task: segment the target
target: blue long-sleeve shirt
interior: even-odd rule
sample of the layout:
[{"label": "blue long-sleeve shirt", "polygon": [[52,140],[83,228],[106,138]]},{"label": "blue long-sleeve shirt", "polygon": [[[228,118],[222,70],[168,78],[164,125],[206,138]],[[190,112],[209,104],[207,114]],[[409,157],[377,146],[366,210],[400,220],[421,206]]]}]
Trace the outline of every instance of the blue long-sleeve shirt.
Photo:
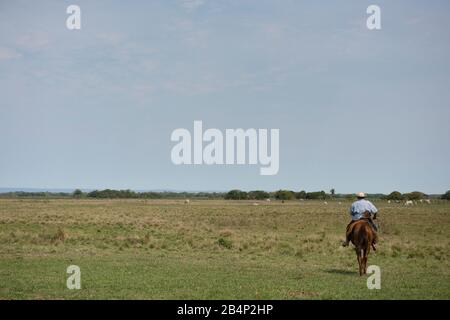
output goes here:
[{"label": "blue long-sleeve shirt", "polygon": [[366,211],[373,215],[378,212],[377,208],[369,201],[365,199],[359,199],[352,204],[350,209],[350,213],[352,220],[357,220],[361,219]]}]

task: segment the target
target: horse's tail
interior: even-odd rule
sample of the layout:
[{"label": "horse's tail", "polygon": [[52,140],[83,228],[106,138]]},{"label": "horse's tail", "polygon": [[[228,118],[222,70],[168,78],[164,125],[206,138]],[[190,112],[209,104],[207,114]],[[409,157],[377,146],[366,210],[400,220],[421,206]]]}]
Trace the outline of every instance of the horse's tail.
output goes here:
[{"label": "horse's tail", "polygon": [[352,241],[361,256],[366,256],[370,251],[370,247],[374,238],[374,234],[372,229],[367,222],[361,221],[354,226],[352,234]]}]

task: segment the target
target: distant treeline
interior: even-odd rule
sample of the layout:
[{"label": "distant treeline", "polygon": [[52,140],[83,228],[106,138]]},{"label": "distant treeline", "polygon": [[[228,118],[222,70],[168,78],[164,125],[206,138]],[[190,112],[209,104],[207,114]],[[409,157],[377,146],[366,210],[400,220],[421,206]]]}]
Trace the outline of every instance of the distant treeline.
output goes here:
[{"label": "distant treeline", "polygon": [[86,198],[109,199],[159,199],[182,198],[214,199],[222,199],[225,197],[225,193],[211,192],[170,192],[166,191],[156,192],[137,192],[130,190],[114,190],[110,189],[100,190],[96,190],[89,192],[84,192],[78,189],[71,193],[59,192],[28,192],[18,191],[14,192],[0,193],[0,198]]},{"label": "distant treeline", "polygon": [[0,193],[0,198],[62,198],[73,197],[73,193],[57,192],[29,192],[19,191],[16,191],[12,192]]},{"label": "distant treeline", "polygon": [[[273,198],[279,200],[293,200],[295,199],[312,200],[346,199],[351,200],[355,198],[355,194],[336,194],[333,189],[328,193],[321,191],[311,192],[301,191],[297,192],[290,190],[279,190],[275,192],[255,191],[246,192],[239,190],[232,190],[225,194],[225,199],[240,200],[260,200]],[[384,194],[367,194],[367,198],[373,199],[396,200],[417,200],[431,198],[438,198],[450,200],[450,190],[442,195],[430,195],[417,191],[403,194],[397,191],[394,191],[388,195]]]},{"label": "distant treeline", "polygon": [[156,199],[179,198],[192,198],[215,199],[219,199],[224,197],[224,193],[210,192],[212,193],[204,192],[199,192],[195,193],[187,192],[137,192],[129,190],[116,190],[106,189],[101,191],[97,190],[85,194],[79,190],[74,190],[73,197],[103,198],[114,199],[114,198],[131,199]]},{"label": "distant treeline", "polygon": [[[302,190],[298,192],[290,190],[280,190],[273,192],[269,192],[260,190],[250,191],[244,191],[236,189],[226,192],[167,192],[163,191],[159,192],[137,192],[130,190],[115,190],[109,189],[86,192],[77,189],[73,193],[55,192],[24,192],[20,191],[16,192],[1,193],[0,198],[82,198],[105,199],[183,199],[191,198],[194,199],[218,199],[241,200],[263,200],[267,199],[284,200],[321,200],[342,199],[351,200],[355,198],[355,194],[336,194],[333,188],[328,194],[324,191],[307,192]],[[431,198],[437,198],[450,200],[450,190],[441,195],[430,195],[417,191],[403,194],[395,190],[389,194],[368,194],[367,197],[371,199],[379,199],[399,201],[404,200],[417,200]]]}]

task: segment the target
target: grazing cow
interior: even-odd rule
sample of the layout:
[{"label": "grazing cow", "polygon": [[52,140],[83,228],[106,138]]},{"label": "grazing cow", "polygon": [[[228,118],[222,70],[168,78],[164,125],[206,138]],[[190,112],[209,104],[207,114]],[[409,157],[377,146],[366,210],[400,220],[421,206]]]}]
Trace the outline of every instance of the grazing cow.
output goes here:
[{"label": "grazing cow", "polygon": [[427,204],[431,204],[431,200],[430,199],[426,199],[424,200]]},{"label": "grazing cow", "polygon": [[267,197],[266,202],[271,202],[271,200],[272,199],[268,198]]},{"label": "grazing cow", "polygon": [[323,204],[326,205],[328,204],[327,201],[324,201]]},{"label": "grazing cow", "polygon": [[405,206],[410,206],[414,205],[414,202],[410,200],[409,200],[405,202]]},{"label": "grazing cow", "polygon": [[253,206],[258,206],[260,204],[257,203],[253,203]]},{"label": "grazing cow", "polygon": [[390,202],[392,201],[388,200],[388,204],[392,203]]},{"label": "grazing cow", "polygon": [[190,202],[190,200],[189,199],[185,199],[184,203],[187,204],[191,203]]}]

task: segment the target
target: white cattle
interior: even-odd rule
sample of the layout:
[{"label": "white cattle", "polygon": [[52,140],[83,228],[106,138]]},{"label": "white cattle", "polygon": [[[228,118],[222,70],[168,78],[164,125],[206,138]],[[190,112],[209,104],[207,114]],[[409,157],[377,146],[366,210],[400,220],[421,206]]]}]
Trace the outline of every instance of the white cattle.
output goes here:
[{"label": "white cattle", "polygon": [[392,201],[388,200],[388,204],[392,203],[390,202]]},{"label": "white cattle", "polygon": [[427,204],[431,204],[431,200],[430,199],[426,199],[424,200]]},{"label": "white cattle", "polygon": [[323,204],[326,205],[328,204],[327,201],[324,201]]},{"label": "white cattle", "polygon": [[257,203],[253,203],[253,206],[258,206],[260,204]]},{"label": "white cattle", "polygon": [[189,199],[185,199],[184,203],[187,204],[191,203],[190,202],[190,200]]},{"label": "white cattle", "polygon": [[266,199],[267,202],[271,202],[271,199],[269,198]]},{"label": "white cattle", "polygon": [[410,200],[409,200],[405,202],[405,206],[410,206],[414,205],[414,202]]}]

